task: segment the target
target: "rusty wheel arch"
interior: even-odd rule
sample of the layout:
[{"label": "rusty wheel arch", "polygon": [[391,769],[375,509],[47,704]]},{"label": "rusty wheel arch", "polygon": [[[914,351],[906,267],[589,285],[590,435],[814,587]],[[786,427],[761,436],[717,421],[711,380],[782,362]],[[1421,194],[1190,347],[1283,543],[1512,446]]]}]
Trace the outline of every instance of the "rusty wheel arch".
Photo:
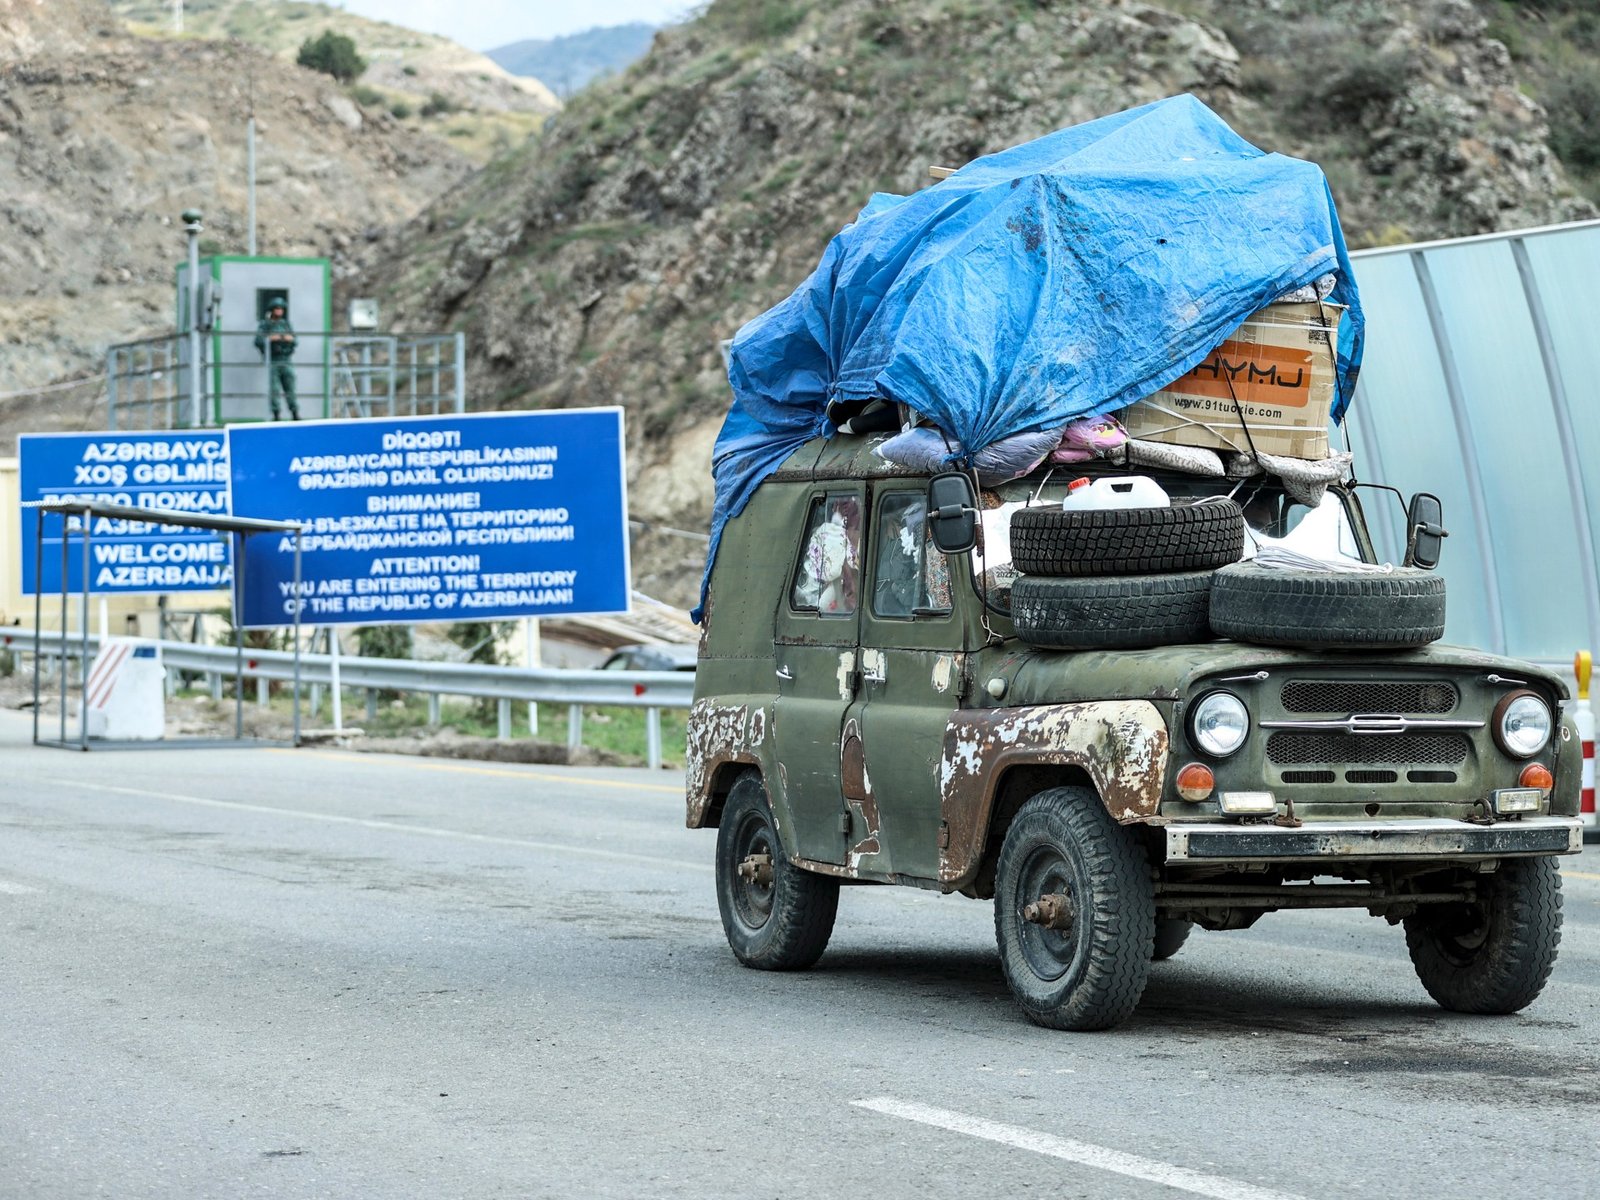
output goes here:
[{"label": "rusty wheel arch", "polygon": [[1081,786],[1098,793],[1092,778],[1084,768],[1070,764],[1021,763],[1006,768],[996,784],[994,805],[991,811],[984,847],[977,870],[971,881],[960,889],[962,894],[977,899],[993,899],[995,872],[1000,850],[1012,821],[1020,807],[1040,791],[1059,786]]},{"label": "rusty wheel arch", "polygon": [[711,798],[702,819],[702,828],[719,828],[721,816],[727,799],[733,788],[741,778],[747,774],[755,776],[759,780],[762,774],[759,766],[750,763],[735,761],[727,761],[716,767],[709,788]]}]

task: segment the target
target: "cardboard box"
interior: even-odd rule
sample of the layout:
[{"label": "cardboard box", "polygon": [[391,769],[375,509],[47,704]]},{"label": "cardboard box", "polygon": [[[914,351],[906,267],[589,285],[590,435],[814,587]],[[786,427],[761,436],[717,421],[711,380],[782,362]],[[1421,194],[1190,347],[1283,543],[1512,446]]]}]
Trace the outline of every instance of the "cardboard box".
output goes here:
[{"label": "cardboard box", "polygon": [[1342,306],[1324,303],[1270,305],[1252,315],[1197,367],[1168,386],[1118,414],[1132,438],[1227,451],[1249,451],[1252,446],[1264,453],[1319,461],[1329,454],[1327,433],[1335,391],[1335,351]]}]

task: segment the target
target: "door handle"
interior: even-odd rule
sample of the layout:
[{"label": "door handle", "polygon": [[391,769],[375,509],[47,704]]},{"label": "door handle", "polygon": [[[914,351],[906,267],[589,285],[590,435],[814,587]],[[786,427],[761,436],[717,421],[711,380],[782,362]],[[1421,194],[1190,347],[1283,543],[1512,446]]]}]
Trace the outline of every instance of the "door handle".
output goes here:
[{"label": "door handle", "polygon": [[863,673],[863,677],[864,681],[870,684],[882,684],[886,682],[886,672],[881,668],[876,672],[868,670]]},{"label": "door handle", "polygon": [[780,665],[775,672],[777,679],[785,681],[792,681],[794,677],[786,665]]}]

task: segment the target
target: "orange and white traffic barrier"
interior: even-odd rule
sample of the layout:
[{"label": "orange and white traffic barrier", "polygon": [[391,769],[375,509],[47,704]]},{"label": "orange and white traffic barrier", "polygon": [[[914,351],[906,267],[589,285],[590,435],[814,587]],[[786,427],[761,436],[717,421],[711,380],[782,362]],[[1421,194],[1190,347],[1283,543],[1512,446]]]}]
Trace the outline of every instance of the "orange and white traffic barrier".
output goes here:
[{"label": "orange and white traffic barrier", "polygon": [[1592,667],[1592,657],[1588,651],[1579,651],[1574,664],[1577,683],[1577,699],[1573,713],[1582,751],[1580,813],[1587,832],[1600,831],[1600,816],[1596,809],[1595,749],[1596,723],[1589,696]]}]

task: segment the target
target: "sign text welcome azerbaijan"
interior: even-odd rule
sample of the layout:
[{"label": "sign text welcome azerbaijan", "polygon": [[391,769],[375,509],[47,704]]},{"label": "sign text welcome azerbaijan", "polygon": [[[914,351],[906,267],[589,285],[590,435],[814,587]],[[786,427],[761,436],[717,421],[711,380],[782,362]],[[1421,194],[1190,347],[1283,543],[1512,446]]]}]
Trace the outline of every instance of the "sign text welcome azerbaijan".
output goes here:
[{"label": "sign text welcome azerbaijan", "polygon": [[[400,419],[287,423],[229,427],[233,514],[302,524],[301,620],[310,624],[480,620],[626,611],[630,597],[621,410],[608,408]],[[294,615],[294,538],[271,535],[250,538],[240,577],[242,626],[286,625]]]},{"label": "sign text welcome azerbaijan", "polygon": [[[21,501],[88,501],[214,515],[227,512],[228,468],[224,432],[219,431],[20,435],[18,442]],[[97,517],[90,525],[91,583],[96,594],[163,593],[227,588],[231,579],[228,539],[213,531]],[[22,509],[22,586],[25,594],[61,591],[63,520],[58,514],[45,514],[40,579],[35,574],[36,513]],[[75,534],[67,561],[67,591],[83,591],[82,541]]]}]

